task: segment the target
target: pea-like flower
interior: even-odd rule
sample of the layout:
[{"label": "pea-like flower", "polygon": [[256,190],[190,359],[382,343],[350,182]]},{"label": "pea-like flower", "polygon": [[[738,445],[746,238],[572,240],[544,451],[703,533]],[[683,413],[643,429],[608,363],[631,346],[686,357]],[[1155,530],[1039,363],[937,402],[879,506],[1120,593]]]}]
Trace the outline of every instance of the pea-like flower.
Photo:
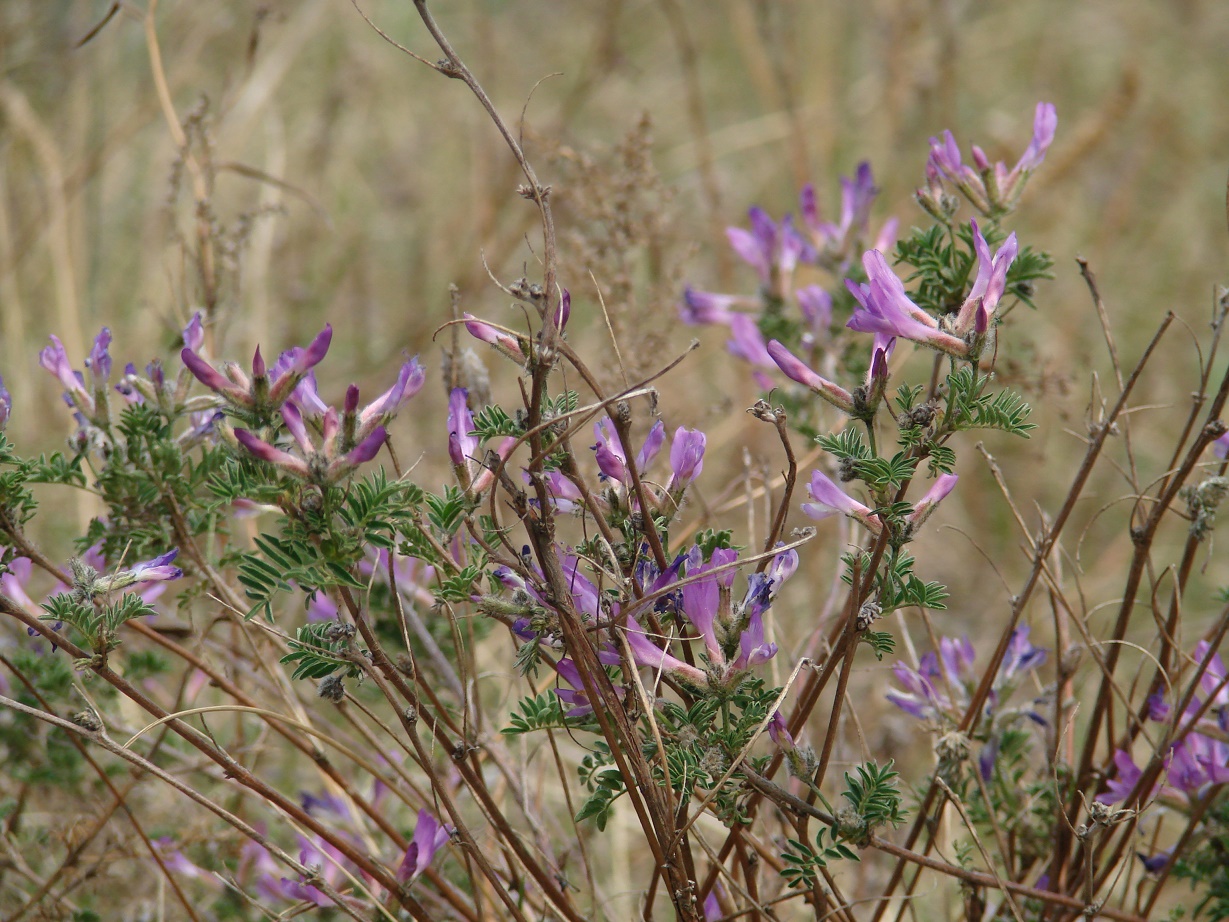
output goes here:
[{"label": "pea-like flower", "polygon": [[[838,224],[822,220],[814,186],[809,183],[803,187],[800,196],[800,212],[804,223],[811,232],[818,262],[836,271],[844,271],[851,253],[857,252],[856,247],[868,239],[870,208],[879,189],[875,186],[870,164],[865,161],[859,163],[854,178],[840,176],[841,198],[840,218]],[[874,246],[882,250],[890,248],[894,243],[897,226],[896,218],[885,221]]]},{"label": "pea-like flower", "polygon": [[321,445],[317,448],[309,436],[301,414],[294,404],[287,402],[281,408],[281,417],[302,453],[300,457],[266,442],[246,429],[235,428],[234,434],[237,441],[253,455],[279,468],[294,477],[320,485],[335,483],[350,474],[360,465],[374,458],[386,439],[386,431],[383,426],[376,426],[363,441],[344,453],[340,448],[341,424],[336,410],[330,407],[323,417],[321,427]]},{"label": "pea-like flower", "polygon": [[676,431],[672,440],[670,454],[670,461],[672,472],[668,490],[673,493],[681,490],[699,477],[703,468],[703,461],[706,448],[706,434],[698,430],[690,430],[680,426]]},{"label": "pea-like flower", "polygon": [[219,395],[230,405],[245,412],[260,415],[270,413],[282,407],[303,379],[326,356],[331,340],[332,328],[327,324],[306,348],[295,348],[283,353],[272,369],[268,369],[258,346],[253,357],[250,377],[236,363],[226,363],[220,373],[192,348],[186,345],[181,352],[181,358],[185,365],[199,381]]},{"label": "pea-like flower", "polygon": [[868,250],[863,257],[863,265],[868,278],[868,283],[860,283],[847,278],[846,286],[859,305],[846,325],[851,330],[909,339],[959,358],[968,358],[969,346],[964,339],[940,329],[937,321],[909,298],[902,283],[888,265],[882,253],[876,250]]},{"label": "pea-like flower", "polygon": [[[664,671],[696,688],[730,689],[736,687],[748,670],[770,660],[779,651],[776,644],[766,639],[764,616],[783,583],[798,569],[797,551],[781,551],[763,573],[752,573],[741,601],[736,601],[732,594],[738,559],[738,551],[717,547],[705,563],[699,547],[692,547],[661,574],[641,572],[642,580],[652,577],[647,589],[660,599],[659,610],[672,610],[691,624],[705,645],[705,670],[688,665],[653,643],[633,619],[628,622],[627,637],[637,664]],[[663,594],[676,581],[679,589]]]},{"label": "pea-like flower", "polygon": [[85,362],[85,368],[89,375],[88,387],[86,375],[73,369],[62,342],[54,335],[49,336],[53,344],[40,351],[39,361],[41,366],[56,377],[65,389],[64,398],[67,404],[78,411],[93,424],[102,427],[109,424],[107,393],[112,364],[109,349],[111,334],[109,328],[103,327],[97,337]]},{"label": "pea-like flower", "polygon": [[421,809],[418,815],[418,820],[410,843],[396,873],[396,879],[403,884],[409,884],[423,873],[431,863],[439,850],[450,839],[451,827],[440,823],[427,809]]},{"label": "pea-like flower", "polygon": [[[485,467],[484,460],[479,454],[481,443],[473,434],[474,423],[473,416],[468,407],[468,389],[455,387],[450,394],[447,421],[449,458],[462,485],[475,494],[484,492],[493,482],[495,472]],[[494,450],[500,459],[506,459],[517,445],[515,437],[504,437]]]},{"label": "pea-like flower", "polygon": [[175,548],[150,560],[138,563],[127,569],[89,580],[88,593],[91,597],[123,590],[135,584],[176,580],[183,576],[183,570],[173,564],[179,550]]},{"label": "pea-like flower", "polygon": [[0,433],[4,430],[11,413],[12,407],[12,400],[11,395],[4,385],[3,378],[0,376]]},{"label": "pea-like flower", "polygon": [[945,130],[941,138],[930,138],[931,152],[927,166],[954,184],[979,211],[990,216],[998,216],[1011,210],[1017,202],[1030,175],[1041,165],[1054,138],[1057,125],[1057,116],[1054,104],[1039,102],[1035,109],[1033,135],[1029,145],[1010,172],[1004,162],[991,163],[982,149],[976,145],[971,146],[973,165],[963,163],[959,146],[950,130]]},{"label": "pea-like flower", "polygon": [[777,366],[787,377],[804,386],[839,410],[859,419],[872,419],[886,389],[888,378],[888,362],[895,347],[896,337],[876,332],[872,349],[872,356],[863,385],[851,392],[828,380],[817,373],[778,340],[768,342],[767,351]]},{"label": "pea-like flower", "polygon": [[813,519],[820,520],[836,515],[845,515],[855,519],[877,536],[882,530],[882,524],[872,509],[851,497],[846,493],[822,471],[815,469],[806,488],[813,502],[801,504],[802,513]]},{"label": "pea-like flower", "polygon": [[463,313],[465,329],[474,337],[493,346],[499,352],[522,366],[526,364],[527,360],[520,337],[493,324],[479,320],[469,313]]}]

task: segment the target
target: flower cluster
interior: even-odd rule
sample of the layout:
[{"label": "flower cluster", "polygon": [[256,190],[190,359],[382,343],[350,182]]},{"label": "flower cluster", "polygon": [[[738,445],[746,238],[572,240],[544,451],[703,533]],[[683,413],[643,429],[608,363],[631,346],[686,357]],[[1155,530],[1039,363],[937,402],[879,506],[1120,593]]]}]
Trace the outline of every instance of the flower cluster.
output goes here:
[{"label": "flower cluster", "polygon": [[[881,518],[874,510],[850,496],[836,483],[820,470],[814,470],[807,489],[812,501],[801,505],[802,512],[814,520],[822,520],[835,515],[844,515],[856,520],[877,537],[883,530]],[[942,474],[905,519],[898,539],[901,544],[910,540],[936,507],[954,489],[959,477],[953,474]]]},{"label": "flower cluster", "polygon": [[292,476],[320,486],[337,482],[374,457],[387,439],[386,426],[425,383],[425,370],[416,356],[405,360],[393,385],[360,410],[360,388],[350,384],[340,412],[320,399],[314,369],[326,356],[332,337],[332,328],[327,324],[306,348],[295,347],[282,353],[272,367],[267,367],[258,345],[254,353],[250,376],[234,363],[224,363],[221,373],[202,357],[203,341],[198,314],[184,334],[185,345],[180,354],[186,368],[218,397],[222,406],[235,416],[264,427],[279,421],[298,449],[299,455],[279,446],[276,434],[259,435],[249,429],[224,427],[223,433],[254,456]]},{"label": "flower cluster", "polygon": [[[799,329],[798,337],[804,351],[814,352],[830,339],[834,304],[831,293],[817,283],[798,284],[795,277],[801,268],[810,267],[838,276],[844,273],[869,237],[869,209],[877,192],[868,163],[860,164],[854,179],[841,177],[842,201],[840,220],[835,223],[822,220],[814,187],[808,183],[799,195],[804,228],[798,228],[789,214],[777,223],[761,208],[752,208],[748,214],[751,229],[728,227],[727,240],[737,255],[757,272],[761,288],[756,296],[721,294],[686,287],[679,309],[682,320],[690,324],[721,324],[730,328],[729,352],[754,366],[756,381],[764,388],[771,387],[771,379],[761,370],[776,368],[763,331],[784,322]],[[883,227],[873,245],[882,251],[890,248],[895,241],[896,221],[891,219]],[[787,318],[786,306],[796,306],[800,322]]]},{"label": "flower cluster", "polygon": [[649,561],[641,565],[641,579],[648,597],[654,599],[653,616],[670,621],[678,631],[686,623],[703,641],[705,650],[703,668],[694,666],[670,654],[640,622],[648,618],[648,610],[630,614],[625,634],[635,663],[697,687],[729,692],[736,688],[747,671],[770,660],[777,652],[777,645],[766,639],[764,616],[784,583],[797,570],[799,559],[795,550],[786,550],[776,555],[764,571],[751,573],[741,600],[736,601],[732,590],[739,561],[736,549],[715,548],[707,561],[700,547],[693,546],[659,574]]},{"label": "flower cluster", "polygon": [[945,130],[941,138],[930,138],[931,152],[926,166],[927,188],[917,192],[917,198],[924,208],[940,220],[946,220],[954,209],[947,201],[942,186],[944,181],[951,182],[980,212],[992,218],[1010,212],[1015,206],[1030,175],[1041,165],[1054,138],[1057,125],[1057,114],[1053,104],[1041,102],[1035,108],[1033,136],[1027,148],[1010,172],[1004,162],[991,163],[980,146],[971,145],[971,165],[963,163],[959,146],[950,130]]},{"label": "flower cluster", "polygon": [[[671,475],[662,487],[643,479],[665,444],[665,424],[659,420],[652,426],[638,452],[633,457],[624,445],[612,420],[606,416],[594,423],[595,443],[592,447],[604,490],[591,499],[604,514],[612,511],[631,512],[638,507],[639,500],[633,491],[632,463],[641,479],[653,512],[674,515],[689,485],[702,473],[707,437],[702,431],[678,427],[671,440],[669,458]],[[544,476],[547,488],[557,509],[562,512],[577,511],[582,494],[572,481],[559,471],[547,471]]]},{"label": "flower cluster", "polygon": [[[893,667],[893,672],[901,687],[887,692],[887,699],[907,713],[940,729],[956,727],[963,717],[980,676],[975,666],[976,653],[968,638],[942,637],[939,642],[939,652],[929,651],[922,656],[916,670],[899,661]],[[973,730],[975,736],[984,741],[979,760],[979,769],[986,780],[991,776],[1004,726],[1022,717],[1044,726],[1048,722],[1033,705],[1008,713],[1000,707],[1010,696],[1024,675],[1040,667],[1046,661],[1047,651],[1034,646],[1029,639],[1030,628],[1023,626],[1013,630],[1006,655],[995,678],[982,718]]]},{"label": "flower cluster", "polygon": [[[1194,663],[1207,664],[1198,684],[1203,697],[1193,696],[1184,712],[1179,715],[1160,693],[1148,699],[1150,721],[1166,724],[1183,732],[1179,740],[1169,745],[1165,757],[1165,779],[1150,792],[1140,792],[1139,797],[1143,801],[1159,798],[1178,805],[1185,805],[1201,796],[1213,786],[1229,782],[1229,744],[1225,741],[1229,731],[1229,683],[1224,662],[1206,641],[1199,641],[1193,653]],[[1120,803],[1132,795],[1143,774],[1129,751],[1118,749],[1113,757],[1118,776],[1107,781],[1106,789],[1097,799],[1104,803]]]},{"label": "flower cluster", "polygon": [[[479,456],[480,440],[473,435],[474,421],[472,413],[468,405],[469,393],[467,389],[458,387],[450,392],[447,418],[448,452],[454,471],[462,485],[475,495],[483,492],[491,485],[495,472],[486,466],[485,459]],[[516,446],[517,440],[512,437],[505,437],[494,450],[500,460],[506,460]]]}]

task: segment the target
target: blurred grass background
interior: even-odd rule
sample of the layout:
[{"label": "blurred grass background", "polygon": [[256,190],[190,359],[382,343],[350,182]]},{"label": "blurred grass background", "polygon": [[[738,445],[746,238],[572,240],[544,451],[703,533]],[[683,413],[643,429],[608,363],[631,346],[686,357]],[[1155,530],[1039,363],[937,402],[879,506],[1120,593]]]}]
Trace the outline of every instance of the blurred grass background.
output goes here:
[{"label": "blurred grass background", "polygon": [[[1052,100],[1060,113],[1057,140],[1008,226],[1056,259],[1056,279],[1039,287],[1037,312],[1017,311],[1001,341],[1004,378],[1029,393],[1040,428],[1029,442],[986,439],[1032,528],[1060,502],[1081,452],[1094,373],[1107,400],[1115,394],[1100,330],[1073,258],[1083,254],[1098,277],[1123,361],[1130,366],[1166,310],[1178,310],[1193,332],[1172,331],[1135,403],[1133,439],[1145,483],[1163,471],[1198,368],[1191,335],[1205,336],[1216,284],[1225,280],[1229,7],[1219,2],[924,2],[808,3],[791,0],[484,2],[439,4],[439,21],[508,120],[523,116],[527,153],[553,191],[563,248],[561,280],[575,295],[572,336],[618,381],[593,278],[601,289],[630,372],[646,372],[678,354],[696,334],[704,344],[662,388],[665,420],[710,429],[709,499],[780,469],[780,452],[742,410],[757,396],[747,374],[723,352],[723,332],[680,327],[674,303],[685,280],[713,290],[754,291],[753,273],[733,263],[721,231],[757,203],[775,215],[796,210],[797,187],[813,179],[828,213],[837,211],[836,177],[869,158],[881,189],[873,223],[897,214],[905,227],[924,218],[910,198],[922,178],[928,138],[946,128],[1012,164],[1028,142],[1034,103]],[[195,113],[212,146],[213,206],[225,274],[217,313],[220,355],[245,358],[259,341],[271,356],[333,322],[337,335],[321,378],[326,398],[354,379],[370,394],[390,382],[404,352],[423,354],[434,381],[396,425],[399,450],[428,486],[447,476],[436,329],[449,318],[449,284],[460,287],[460,308],[515,327],[520,319],[488,279],[483,260],[502,281],[536,274],[537,212],[513,192],[521,178],[493,127],[462,85],[427,70],[380,39],[345,0],[162,2],[156,28],[177,117]],[[0,8],[0,371],[15,400],[8,435],[27,451],[58,449],[72,424],[36,358],[49,333],[58,333],[77,362],[100,325],[112,327],[116,365],[169,355],[180,327],[203,302],[194,268],[175,234],[193,231],[193,201],[172,177],[177,155],[155,91],[139,9],[127,6],[79,48],[111,3],[8,0]],[[939,633],[971,632],[987,652],[1025,565],[1017,532],[969,438],[961,458],[962,483],[917,547],[921,574],[952,586],[952,612],[935,619]],[[1082,546],[1069,531],[1063,563],[1093,608],[1112,600],[1130,552],[1125,481],[1108,467],[1081,504]],[[778,607],[779,631],[802,644],[830,587],[831,569],[813,545],[807,569]],[[393,38],[432,60],[437,57],[408,0],[367,0],[363,10]],[[905,752],[901,720],[881,710],[877,691],[861,713],[870,751],[879,757]],[[1191,642],[1226,571],[1213,563],[1189,596]],[[494,397],[515,398],[512,370],[494,366]],[[863,681],[882,690],[887,665],[867,667]],[[835,558],[834,528],[820,539]]]}]

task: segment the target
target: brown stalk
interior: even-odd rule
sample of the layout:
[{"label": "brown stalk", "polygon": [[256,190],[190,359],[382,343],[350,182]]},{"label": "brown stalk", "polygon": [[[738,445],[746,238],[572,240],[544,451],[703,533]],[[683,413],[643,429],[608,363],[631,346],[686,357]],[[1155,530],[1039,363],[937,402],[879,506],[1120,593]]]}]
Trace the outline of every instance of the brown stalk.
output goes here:
[{"label": "brown stalk", "polygon": [[[1011,616],[961,722],[960,729],[966,731],[981,712],[1008,647],[1012,634],[1033,592],[1046,569],[1046,562],[1077,503],[1115,422],[1124,410],[1129,397],[1174,317],[1172,312],[1166,315],[1124,384],[1122,392],[1090,442],[1060,510],[1034,547],[1032,567],[1020,592],[1012,599]],[[925,828],[938,788],[931,783],[918,809],[917,816],[906,839],[906,848],[912,848]],[[899,860],[893,870],[871,922],[880,922],[889,905],[888,899],[899,884],[904,873],[905,861]],[[1060,851],[1063,837],[1058,831]]]}]

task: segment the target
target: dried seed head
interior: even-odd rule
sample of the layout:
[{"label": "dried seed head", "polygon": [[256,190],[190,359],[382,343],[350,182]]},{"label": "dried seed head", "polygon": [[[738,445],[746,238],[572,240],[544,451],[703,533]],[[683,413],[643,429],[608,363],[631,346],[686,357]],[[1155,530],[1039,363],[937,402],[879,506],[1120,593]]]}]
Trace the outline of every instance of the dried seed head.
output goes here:
[{"label": "dried seed head", "polygon": [[343,700],[345,696],[345,689],[343,680],[341,675],[334,673],[322,679],[317,688],[317,692],[318,696],[326,700],[337,703]]},{"label": "dried seed head", "polygon": [[91,732],[100,732],[103,728],[103,724],[96,712],[91,709],[86,709],[70,716],[69,720],[73,723]]}]

